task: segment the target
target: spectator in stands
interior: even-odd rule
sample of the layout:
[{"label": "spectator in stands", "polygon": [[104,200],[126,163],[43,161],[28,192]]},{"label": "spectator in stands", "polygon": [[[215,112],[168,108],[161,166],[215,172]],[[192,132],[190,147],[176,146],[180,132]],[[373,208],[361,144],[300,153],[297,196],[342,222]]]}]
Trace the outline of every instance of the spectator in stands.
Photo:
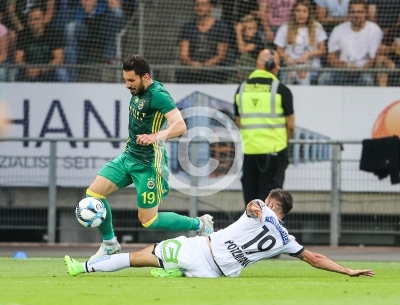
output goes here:
[{"label": "spectator in stands", "polygon": [[[194,0],[196,20],[185,23],[181,30],[179,38],[180,46],[180,59],[182,64],[187,66],[196,68],[203,67],[215,67],[225,64],[228,46],[228,33],[227,26],[221,21],[217,20],[211,16],[212,5],[209,0]],[[217,71],[214,69],[191,69],[187,70],[180,70],[176,71],[176,80],[180,83],[223,83],[226,77],[226,73]]]},{"label": "spectator in stands", "polygon": [[[237,64],[241,66],[248,67],[254,67],[256,63],[256,60],[260,51],[266,48],[267,46],[258,34],[258,27],[257,20],[251,15],[247,15],[242,18],[235,26],[237,47],[239,55]],[[246,79],[250,73],[241,73],[237,76],[239,80]]]},{"label": "spectator in stands", "polygon": [[[111,63],[116,61],[116,57],[117,33],[124,27],[124,16],[120,0],[80,0],[80,6],[77,7],[74,20],[67,25],[66,36],[66,45],[65,49],[66,55],[66,63],[71,64]],[[101,70],[97,69],[90,73],[87,70],[79,72],[78,81],[99,81],[101,78]],[[76,74],[72,71],[72,75]]]},{"label": "spectator in stands", "polygon": [[[17,43],[15,55],[15,63],[20,64],[40,64],[59,65],[63,63],[63,55],[61,35],[45,24],[45,13],[41,7],[31,7],[28,13],[27,28],[19,33]],[[32,81],[51,82],[58,81],[55,68],[47,67],[29,67],[19,69],[17,77],[17,81]]]},{"label": "spectator in stands", "polygon": [[[0,64],[4,64],[8,59],[9,43],[9,32],[7,28],[3,23],[3,19],[5,11],[5,7],[4,3],[1,3],[0,6]],[[6,72],[7,72],[5,68],[0,68],[0,81],[5,81],[6,79]]]},{"label": "spectator in stands", "polygon": [[[383,41],[376,59],[376,66],[378,67],[389,68],[400,67],[400,16],[399,14],[397,23],[388,29],[384,35]],[[389,76],[385,73],[381,73],[383,74],[378,74],[377,82],[379,86],[400,86],[400,76],[393,74]]]},{"label": "spectator in stands", "polygon": [[368,20],[377,23],[381,28],[385,36],[390,28],[396,25],[400,11],[400,5],[399,1],[387,0],[368,0]]},{"label": "spectator in stands", "polygon": [[316,4],[316,13],[317,21],[321,23],[328,35],[329,35],[334,27],[344,22],[348,21],[348,8],[350,0],[315,0]]},{"label": "spectator in stands", "polygon": [[230,27],[234,28],[235,24],[237,24],[244,16],[251,15],[257,19],[259,15],[259,5],[258,0],[221,0],[220,2],[222,6],[222,20]]},{"label": "spectator in stands", "polygon": [[[5,24],[8,28],[9,32],[8,31],[9,52],[12,53],[15,51],[17,40],[18,33],[27,28],[27,18],[29,10],[33,7],[39,7],[43,10],[44,14],[44,20],[45,24],[49,24],[53,16],[55,0],[0,0],[6,2],[6,9]],[[12,54],[8,56],[12,58]]]},{"label": "spectator in stands", "polygon": [[128,20],[132,18],[135,13],[138,9],[138,5],[139,5],[137,0],[123,0],[122,3],[122,9],[124,13],[126,20]]},{"label": "spectator in stands", "polygon": [[259,14],[263,27],[265,36],[268,43],[273,43],[277,32],[280,26],[288,22],[293,7],[297,0],[258,0],[260,7]]},{"label": "spectator in stands", "polygon": [[318,83],[325,85],[348,85],[371,86],[375,85],[373,73],[361,72],[365,68],[373,68],[375,63],[375,57],[382,40],[382,31],[377,24],[366,20],[367,14],[367,3],[363,0],[351,0],[349,4],[349,21],[342,23],[334,28],[329,38],[328,45],[328,61],[331,66],[337,68],[353,68],[355,72],[341,72],[323,73],[320,77]]},{"label": "spectator in stands", "polygon": [[[325,54],[326,50],[325,41],[327,40],[327,36],[321,24],[315,20],[314,10],[309,0],[298,0],[292,9],[289,22],[281,26],[276,34],[274,42],[277,47],[277,51],[286,66],[303,67],[320,67],[320,57]],[[310,85],[312,76],[316,79],[316,72],[300,71],[292,71],[290,72],[282,72],[281,77],[282,82],[286,84],[291,84]]]},{"label": "spectator in stands", "polygon": [[257,22],[257,30],[259,27],[259,21],[258,17],[259,13],[259,5],[258,0],[221,0],[222,12],[221,20],[225,22],[228,27],[229,37],[229,45],[228,56],[233,56],[234,60],[238,57],[239,53],[237,52],[236,27],[241,21],[242,18],[248,15],[253,16]]},{"label": "spectator in stands", "polygon": [[79,5],[79,0],[60,0],[55,3],[54,12],[53,14],[54,16],[51,21],[51,24],[56,30],[64,33],[66,31],[66,27],[68,23],[74,20],[75,16],[74,16]]},{"label": "spectator in stands", "polygon": [[[235,65],[237,60],[240,55],[237,48],[237,39],[236,28],[244,17],[250,15],[256,19],[257,25],[258,34],[264,39],[264,35],[262,31],[261,23],[258,17],[259,15],[259,5],[258,0],[222,0],[218,2],[221,3],[222,9],[222,13],[221,20],[227,25],[228,29],[228,43],[229,43],[227,55],[227,65]],[[252,68],[255,65],[251,65]],[[236,75],[233,77],[236,78]]]},{"label": "spectator in stands", "polygon": [[21,31],[27,27],[27,17],[29,10],[33,7],[40,7],[44,13],[44,23],[47,24],[51,21],[54,13],[55,0],[7,0],[7,8],[9,21],[11,25],[11,29],[17,32]]},{"label": "spectator in stands", "polygon": [[[398,40],[400,36],[398,32],[398,20],[400,13],[400,5],[398,1],[386,0],[368,0],[368,19],[378,24],[381,28],[383,32],[384,38],[383,44],[381,46],[380,51],[376,57],[376,61],[375,66],[378,68],[391,68],[399,67],[399,56],[396,52],[397,47],[396,37]],[[394,74],[378,73],[377,76],[377,86],[399,86],[400,82],[400,77]]]}]

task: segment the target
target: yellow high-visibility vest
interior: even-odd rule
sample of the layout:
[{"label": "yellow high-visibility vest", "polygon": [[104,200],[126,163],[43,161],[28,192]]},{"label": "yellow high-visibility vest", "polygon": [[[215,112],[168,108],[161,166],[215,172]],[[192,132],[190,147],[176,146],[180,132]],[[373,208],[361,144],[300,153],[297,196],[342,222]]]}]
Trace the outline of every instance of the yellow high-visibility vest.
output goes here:
[{"label": "yellow high-visibility vest", "polygon": [[287,147],[287,140],[286,119],[284,115],[284,111],[282,105],[282,96],[277,93],[279,82],[275,75],[264,70],[256,70],[250,74],[249,79],[254,78],[272,78],[273,80],[271,85],[257,83],[248,85],[247,80],[240,85],[239,91],[235,98],[240,116],[240,131],[242,139],[244,154],[261,154],[279,152]]}]

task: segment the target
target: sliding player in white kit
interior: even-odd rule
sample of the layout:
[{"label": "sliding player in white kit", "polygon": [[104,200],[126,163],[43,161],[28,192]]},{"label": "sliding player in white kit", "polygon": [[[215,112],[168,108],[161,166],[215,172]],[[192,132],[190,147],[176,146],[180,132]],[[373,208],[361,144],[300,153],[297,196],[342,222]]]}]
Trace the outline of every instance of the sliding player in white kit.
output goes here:
[{"label": "sliding player in white kit", "polygon": [[283,227],[282,218],[289,213],[293,206],[292,194],[279,188],[271,191],[265,201],[257,199],[252,201],[248,204],[244,213],[238,220],[226,228],[213,233],[207,237],[198,236],[188,238],[184,236],[166,240],[137,252],[109,255],[84,262],[79,262],[68,256],[64,257],[68,272],[71,276],[98,271],[110,272],[132,267],[159,267],[150,271],[154,277],[172,277],[185,276],[190,277],[213,278],[222,276],[231,277],[238,277],[242,269],[262,259],[273,257],[279,254],[286,254],[298,258],[316,268],[344,274],[351,276],[373,276],[374,272],[370,270],[353,270],[340,265],[323,255],[309,251],[295,241],[294,237]]}]

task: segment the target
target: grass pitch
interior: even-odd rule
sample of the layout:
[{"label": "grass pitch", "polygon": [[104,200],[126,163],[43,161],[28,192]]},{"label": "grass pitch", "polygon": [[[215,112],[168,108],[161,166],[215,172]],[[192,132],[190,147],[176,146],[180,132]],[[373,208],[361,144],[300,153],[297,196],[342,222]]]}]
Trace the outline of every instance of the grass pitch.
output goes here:
[{"label": "grass pitch", "polygon": [[303,303],[309,305],[337,304],[341,305],[366,304],[383,305],[400,304],[400,263],[352,262],[341,262],[346,266],[359,269],[373,269],[376,274],[373,278],[354,278],[334,273],[318,270],[300,261],[294,260],[266,260],[259,262],[244,270],[239,278],[198,279],[186,278],[158,279],[150,275],[151,268],[136,269],[132,268],[113,273],[100,273],[84,274],[77,277],[69,277],[66,273],[66,269],[61,258],[57,259],[32,258],[25,260],[18,260],[7,258],[0,258],[0,305],[50,305],[91,304],[95,305],[156,304],[192,304],[207,304],[230,305],[242,304],[283,305],[289,304],[298,305]]}]

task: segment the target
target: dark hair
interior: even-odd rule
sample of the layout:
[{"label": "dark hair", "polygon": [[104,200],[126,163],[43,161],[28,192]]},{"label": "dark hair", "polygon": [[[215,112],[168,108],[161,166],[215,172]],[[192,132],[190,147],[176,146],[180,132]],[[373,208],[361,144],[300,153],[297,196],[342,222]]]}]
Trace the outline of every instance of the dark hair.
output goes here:
[{"label": "dark hair", "polygon": [[292,210],[293,206],[293,198],[291,194],[287,191],[278,188],[270,191],[269,195],[269,199],[274,199],[278,204],[282,211],[284,215],[286,215]]},{"label": "dark hair", "polygon": [[365,10],[367,10],[368,6],[367,7],[367,2],[364,0],[350,0],[350,1],[348,5],[349,9],[351,5],[356,5],[360,4],[364,5]]},{"label": "dark hair", "polygon": [[124,60],[122,64],[123,68],[123,70],[127,72],[130,71],[135,71],[136,75],[140,76],[141,77],[145,75],[146,73],[150,75],[150,66],[147,61],[143,56],[136,54],[132,54],[127,56]]},{"label": "dark hair", "polygon": [[0,4],[0,14],[5,13],[6,13],[6,1],[1,1]]},{"label": "dark hair", "polygon": [[28,13],[33,11],[35,10],[39,10],[43,13],[45,13],[45,10],[40,5],[36,5],[37,4],[33,5],[33,6],[29,8]]},{"label": "dark hair", "polygon": [[[216,0],[208,0],[209,4],[212,6],[216,6],[218,1]],[[193,3],[197,2],[195,1],[197,0],[193,0]]]}]

